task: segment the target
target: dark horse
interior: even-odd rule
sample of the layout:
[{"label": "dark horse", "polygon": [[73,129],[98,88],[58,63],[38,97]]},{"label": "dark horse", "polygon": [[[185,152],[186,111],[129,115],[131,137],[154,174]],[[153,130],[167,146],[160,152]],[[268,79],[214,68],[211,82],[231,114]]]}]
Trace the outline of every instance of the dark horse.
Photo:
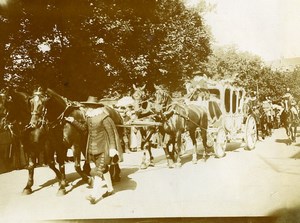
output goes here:
[{"label": "dark horse", "polygon": [[260,106],[259,111],[260,116],[259,120],[260,130],[261,128],[262,139],[265,139],[266,136],[271,136],[272,134],[272,121],[270,116],[266,113],[262,107],[263,106]]},{"label": "dark horse", "polygon": [[[163,112],[164,121],[163,122],[163,128],[164,134],[166,134],[170,136],[166,143],[166,147],[165,151],[167,155],[169,166],[172,166],[172,161],[176,162],[177,167],[181,165],[180,153],[181,149],[182,141],[181,137],[184,132],[188,131],[194,147],[193,156],[192,160],[194,164],[197,163],[197,138],[201,136],[204,149],[203,158],[206,159],[207,141],[208,116],[207,109],[202,106],[190,104],[185,104],[181,102],[173,102],[171,96],[165,91],[156,87],[156,98],[155,103],[160,104]],[[168,147],[172,144],[173,148],[172,153],[168,154],[169,150]]]},{"label": "dark horse", "polygon": [[[82,171],[80,161],[81,153],[85,156],[86,140],[86,136],[81,131],[63,120],[65,116],[71,116],[80,122],[84,122],[84,114],[79,105],[64,98],[53,91],[54,90],[48,89],[45,93],[40,89],[38,89],[29,100],[31,107],[31,118],[29,128],[32,129],[31,140],[34,146],[31,151],[29,158],[30,160],[29,177],[27,185],[23,191],[27,194],[32,192],[31,188],[33,184],[34,166],[35,166],[34,159],[39,151],[41,145],[46,145],[45,156],[49,167],[54,171],[59,182],[59,186],[58,195],[62,195],[66,194],[66,185],[67,185],[65,173],[65,162],[68,148],[73,147],[75,169],[85,182],[92,184],[91,179],[89,176],[91,169],[88,162],[85,162]],[[58,163],[59,169],[56,168],[56,162]]]},{"label": "dark horse", "polygon": [[296,138],[298,122],[298,117],[296,117],[297,115],[292,112],[290,106],[289,108],[288,103],[286,100],[284,104],[284,109],[281,115],[281,119],[284,127],[286,129],[286,133],[289,138],[289,140],[288,144],[291,144],[292,142],[296,142]]},{"label": "dark horse", "polygon": [[5,160],[3,161],[8,161],[10,163],[5,163],[6,167],[11,166],[17,169],[25,167],[27,160],[24,153],[24,149],[27,150],[30,146],[29,135],[29,131],[24,127],[29,123],[30,117],[30,111],[28,101],[28,97],[25,93],[7,88],[1,90],[0,96],[0,118],[1,140],[1,144],[9,145],[9,154],[5,154]]}]

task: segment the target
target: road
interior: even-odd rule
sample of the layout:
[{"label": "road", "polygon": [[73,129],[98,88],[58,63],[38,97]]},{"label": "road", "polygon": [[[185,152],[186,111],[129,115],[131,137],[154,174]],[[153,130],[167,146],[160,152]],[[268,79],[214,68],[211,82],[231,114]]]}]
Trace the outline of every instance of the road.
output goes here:
[{"label": "road", "polygon": [[300,141],[291,145],[286,145],[286,137],[284,129],[277,129],[272,136],[262,141],[258,141],[255,149],[251,151],[244,150],[241,143],[232,143],[228,145],[225,157],[218,159],[211,156],[206,162],[199,160],[197,164],[192,164],[191,150],[183,156],[183,164],[181,168],[168,169],[162,150],[154,148],[154,153],[156,165],[145,170],[140,170],[141,152],[124,154],[124,160],[121,164],[122,172],[122,180],[114,185],[116,193],[94,205],[90,204],[85,198],[89,193],[91,189],[81,182],[71,163],[67,164],[66,169],[67,177],[70,184],[67,188],[68,193],[64,196],[56,196],[58,185],[53,172],[47,167],[36,168],[35,175],[34,193],[30,195],[20,195],[27,180],[27,170],[14,171],[0,175],[1,184],[0,197],[0,210],[1,222],[11,221],[15,222],[36,220],[67,219],[123,218],[184,217],[210,217],[269,216],[291,210],[296,210],[300,205]]}]

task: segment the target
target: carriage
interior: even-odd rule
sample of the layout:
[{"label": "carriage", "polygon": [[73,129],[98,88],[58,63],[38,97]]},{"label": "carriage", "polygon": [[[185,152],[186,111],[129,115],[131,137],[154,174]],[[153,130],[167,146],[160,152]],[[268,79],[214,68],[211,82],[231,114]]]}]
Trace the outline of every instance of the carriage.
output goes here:
[{"label": "carriage", "polygon": [[200,104],[207,108],[209,123],[207,131],[208,146],[214,148],[215,156],[219,158],[224,157],[227,143],[231,141],[242,140],[246,143],[245,148],[249,150],[254,150],[257,139],[257,127],[255,119],[252,115],[246,114],[243,108],[244,106],[246,93],[244,89],[240,87],[234,87],[231,83],[210,81],[206,81],[205,86],[201,86],[197,88],[202,93],[202,98],[199,98],[195,101],[190,101],[190,103]]}]

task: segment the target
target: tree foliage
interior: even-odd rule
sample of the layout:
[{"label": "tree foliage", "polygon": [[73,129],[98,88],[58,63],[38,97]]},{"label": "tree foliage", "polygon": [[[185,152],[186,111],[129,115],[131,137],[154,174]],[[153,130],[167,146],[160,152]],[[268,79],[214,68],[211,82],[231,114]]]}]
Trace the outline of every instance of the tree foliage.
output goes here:
[{"label": "tree foliage", "polygon": [[0,71],[4,78],[2,84],[10,84],[27,89],[31,89],[33,84],[40,84],[46,87],[50,87],[71,98],[81,99],[91,95],[102,95],[111,89],[123,92],[128,91],[128,86],[133,84],[156,83],[162,83],[168,86],[181,86],[185,78],[192,75],[193,71],[203,69],[203,64],[211,52],[210,48],[209,35],[202,20],[201,16],[194,11],[186,9],[181,1],[153,0],[67,0],[63,1],[51,0],[42,1],[38,0],[11,0],[7,6],[0,7],[1,35],[1,52],[4,56],[0,62]]},{"label": "tree foliage", "polygon": [[208,61],[206,65],[206,72],[207,76],[211,77],[218,80],[225,79],[229,81],[238,86],[244,87],[248,92],[253,91],[257,91],[261,100],[267,96],[272,97],[275,101],[280,99],[281,96],[285,93],[287,80],[286,76],[282,74],[282,72],[272,70],[271,67],[269,67],[262,61],[260,57],[251,54],[247,52],[242,52],[238,51],[235,47],[231,46],[228,47],[216,48],[213,52]]}]

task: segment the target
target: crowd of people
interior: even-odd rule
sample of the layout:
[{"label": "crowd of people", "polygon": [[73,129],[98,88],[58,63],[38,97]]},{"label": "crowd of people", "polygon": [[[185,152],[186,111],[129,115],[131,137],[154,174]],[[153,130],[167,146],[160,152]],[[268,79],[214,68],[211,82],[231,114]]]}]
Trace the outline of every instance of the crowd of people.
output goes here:
[{"label": "crowd of people", "polygon": [[267,118],[267,122],[272,124],[272,128],[278,128],[283,126],[282,115],[283,111],[290,111],[293,115],[295,120],[299,120],[299,106],[296,101],[289,88],[286,88],[286,93],[282,96],[280,101],[278,101],[274,102],[270,96],[263,97],[259,98],[259,97],[255,91],[250,92],[250,93],[247,100],[248,100],[251,109],[255,114],[255,109],[260,109],[260,113],[264,113],[265,114]]}]

